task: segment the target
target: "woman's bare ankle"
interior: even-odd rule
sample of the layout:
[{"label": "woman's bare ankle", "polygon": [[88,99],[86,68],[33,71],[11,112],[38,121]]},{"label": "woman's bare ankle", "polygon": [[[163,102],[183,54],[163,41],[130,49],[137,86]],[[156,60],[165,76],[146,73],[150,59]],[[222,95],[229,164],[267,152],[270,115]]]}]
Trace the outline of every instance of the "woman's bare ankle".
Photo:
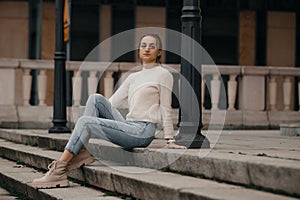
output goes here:
[{"label": "woman's bare ankle", "polygon": [[74,156],[72,153],[67,150],[64,150],[64,151],[59,160],[65,162],[70,162]]}]

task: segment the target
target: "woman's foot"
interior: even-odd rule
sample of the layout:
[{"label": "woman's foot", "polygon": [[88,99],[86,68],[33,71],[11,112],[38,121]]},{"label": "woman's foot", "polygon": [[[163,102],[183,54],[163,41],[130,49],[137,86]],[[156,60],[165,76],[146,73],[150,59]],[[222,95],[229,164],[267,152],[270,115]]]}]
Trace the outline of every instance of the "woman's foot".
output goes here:
[{"label": "woman's foot", "polygon": [[69,187],[69,182],[67,178],[66,169],[68,163],[67,162],[59,161],[53,161],[48,167],[49,171],[41,178],[33,180],[32,185],[33,187],[38,188],[48,188],[65,187]]},{"label": "woman's foot", "polygon": [[88,151],[85,147],[82,147],[76,156],[68,163],[67,167],[67,171],[71,171],[72,170],[80,167],[84,165],[88,165],[94,162],[95,160],[94,158]]}]

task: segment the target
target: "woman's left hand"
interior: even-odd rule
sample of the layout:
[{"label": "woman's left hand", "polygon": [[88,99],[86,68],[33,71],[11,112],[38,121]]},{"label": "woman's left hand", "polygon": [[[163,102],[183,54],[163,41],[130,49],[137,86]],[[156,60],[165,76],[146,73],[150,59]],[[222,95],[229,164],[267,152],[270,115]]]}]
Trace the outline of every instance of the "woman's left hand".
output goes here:
[{"label": "woman's left hand", "polygon": [[174,142],[169,142],[167,145],[168,148],[173,149],[187,149],[187,147],[175,144]]}]

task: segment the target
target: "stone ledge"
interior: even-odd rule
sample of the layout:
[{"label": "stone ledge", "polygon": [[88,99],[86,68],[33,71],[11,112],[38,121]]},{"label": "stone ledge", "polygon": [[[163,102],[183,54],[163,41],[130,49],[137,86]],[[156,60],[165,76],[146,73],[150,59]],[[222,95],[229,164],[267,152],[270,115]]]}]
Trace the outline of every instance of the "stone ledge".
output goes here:
[{"label": "stone ledge", "polygon": [[242,113],[243,119],[243,125],[246,126],[269,126],[268,118],[267,117],[267,113],[263,111],[253,111],[247,110]]},{"label": "stone ledge", "polygon": [[[272,127],[278,128],[281,123],[297,123],[300,119],[300,115],[298,111],[258,111],[244,110],[246,111],[238,110],[203,110],[202,117],[205,128],[210,127],[210,129],[218,129],[223,126],[227,128],[236,129],[242,129],[246,127],[250,129],[255,129],[255,127],[267,128]],[[0,127],[5,128],[10,127],[8,128],[41,129],[47,129],[52,126],[53,114],[53,106],[18,106],[0,105]],[[85,106],[78,107],[67,107],[67,118],[69,127],[73,127],[79,117],[83,115]],[[174,128],[176,128],[178,121],[178,117],[179,109],[173,109],[172,115]],[[127,109],[120,109],[121,114],[125,117],[128,111]]]},{"label": "stone ledge", "polygon": [[300,120],[300,112],[298,111],[268,111],[268,115],[269,123],[271,126],[279,126],[281,124],[287,124],[298,123]]},{"label": "stone ledge", "polygon": [[203,110],[202,116],[204,124],[210,127],[213,127],[214,125],[229,126],[233,126],[240,127],[243,125],[242,120],[242,111],[240,110],[211,110]]},{"label": "stone ledge", "polygon": [[16,106],[10,105],[0,105],[0,125],[3,122],[18,122],[17,110]]},{"label": "stone ledge", "polygon": [[18,68],[19,66],[19,59],[5,58],[0,58],[0,67],[3,68]]},{"label": "stone ledge", "polygon": [[298,123],[296,124],[281,124],[280,127],[280,131],[281,135],[290,136],[300,136],[300,124]]},{"label": "stone ledge", "polygon": [[19,122],[33,122],[37,123],[38,122],[42,122],[51,123],[53,116],[53,107],[51,106],[18,106],[17,109],[19,117]]}]

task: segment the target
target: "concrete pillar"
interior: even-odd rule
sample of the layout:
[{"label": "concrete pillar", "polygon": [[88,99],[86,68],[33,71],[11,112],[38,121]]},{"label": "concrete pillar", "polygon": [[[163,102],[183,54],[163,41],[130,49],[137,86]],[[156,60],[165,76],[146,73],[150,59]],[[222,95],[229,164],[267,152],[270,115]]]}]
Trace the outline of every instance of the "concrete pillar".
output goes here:
[{"label": "concrete pillar", "polygon": [[256,11],[240,11],[239,22],[239,65],[255,65],[255,50],[256,30]]},{"label": "concrete pillar", "polygon": [[266,68],[260,67],[242,67],[242,79],[241,81],[239,94],[241,94],[239,97],[240,102],[238,103],[241,105],[241,109],[245,110],[262,111],[265,109],[265,77],[269,72],[270,71]]}]

